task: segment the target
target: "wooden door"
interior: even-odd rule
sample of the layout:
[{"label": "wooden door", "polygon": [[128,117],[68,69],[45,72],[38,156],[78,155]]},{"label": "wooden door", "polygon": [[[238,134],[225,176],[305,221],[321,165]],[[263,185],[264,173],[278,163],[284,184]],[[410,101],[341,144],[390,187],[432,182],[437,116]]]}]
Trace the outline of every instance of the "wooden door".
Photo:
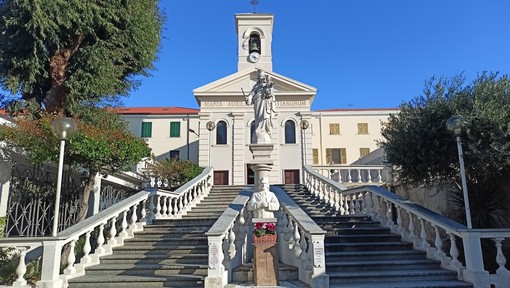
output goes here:
[{"label": "wooden door", "polygon": [[228,185],[229,183],[228,177],[229,173],[229,171],[214,171],[214,181],[213,185]]},{"label": "wooden door", "polygon": [[300,182],[300,170],[284,170],[284,172],[285,184],[299,184]]}]

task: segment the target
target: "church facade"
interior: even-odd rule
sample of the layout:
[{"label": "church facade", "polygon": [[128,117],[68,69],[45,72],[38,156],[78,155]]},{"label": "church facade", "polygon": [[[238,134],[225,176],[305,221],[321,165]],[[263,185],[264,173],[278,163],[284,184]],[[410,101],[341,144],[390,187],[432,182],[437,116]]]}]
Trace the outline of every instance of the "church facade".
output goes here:
[{"label": "church facade", "polygon": [[149,145],[158,159],[174,157],[195,162],[202,166],[214,166],[214,183],[218,185],[241,185],[253,183],[253,173],[250,168],[253,158],[249,146],[254,141],[252,137],[254,129],[254,108],[245,103],[245,97],[257,81],[258,70],[262,69],[273,80],[276,112],[273,119],[273,127],[270,134],[274,148],[271,153],[273,164],[269,177],[270,183],[299,183],[303,165],[319,165],[350,164],[377,149],[376,140],[380,139],[381,123],[387,120],[390,113],[397,113],[398,109],[338,109],[322,111],[310,111],[317,89],[313,87],[272,71],[272,36],[274,16],[270,14],[253,13],[235,15],[238,51],[238,71],[230,75],[193,90],[199,109],[169,107],[147,108],[149,107],[124,108],[120,112],[128,122],[133,133],[147,139]]}]

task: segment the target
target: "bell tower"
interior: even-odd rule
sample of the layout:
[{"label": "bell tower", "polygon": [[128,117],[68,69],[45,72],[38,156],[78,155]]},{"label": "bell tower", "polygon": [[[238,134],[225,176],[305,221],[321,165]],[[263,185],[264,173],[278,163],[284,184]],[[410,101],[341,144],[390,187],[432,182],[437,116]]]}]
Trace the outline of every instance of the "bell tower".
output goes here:
[{"label": "bell tower", "polygon": [[235,14],[236,24],[236,29],[238,41],[238,71],[252,67],[260,68],[266,71],[272,71],[272,36],[274,19],[274,15],[270,14],[254,13],[250,14]]}]

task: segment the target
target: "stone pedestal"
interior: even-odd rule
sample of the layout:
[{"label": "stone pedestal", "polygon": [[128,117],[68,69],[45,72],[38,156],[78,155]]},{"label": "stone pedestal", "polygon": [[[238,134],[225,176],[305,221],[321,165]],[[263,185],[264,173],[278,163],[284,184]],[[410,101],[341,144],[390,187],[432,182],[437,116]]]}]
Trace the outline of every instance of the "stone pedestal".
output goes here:
[{"label": "stone pedestal", "polygon": [[[255,286],[278,286],[278,256],[277,241],[276,234],[272,235],[267,235],[260,237],[254,236],[253,242],[254,248],[254,273],[253,278]],[[261,239],[255,239],[258,238],[269,238],[271,239],[263,239],[263,241],[256,241]],[[267,236],[275,236],[273,237],[265,237]]]}]

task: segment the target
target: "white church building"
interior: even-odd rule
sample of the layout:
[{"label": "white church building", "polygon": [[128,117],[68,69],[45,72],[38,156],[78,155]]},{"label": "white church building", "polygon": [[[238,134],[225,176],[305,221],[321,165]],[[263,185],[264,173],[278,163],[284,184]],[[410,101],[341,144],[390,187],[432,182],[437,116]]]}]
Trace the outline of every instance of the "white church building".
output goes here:
[{"label": "white church building", "polygon": [[339,109],[316,111],[311,111],[311,106],[316,95],[316,88],[275,72],[272,68],[272,37],[274,16],[270,14],[252,13],[254,14],[236,14],[235,21],[237,34],[238,68],[237,72],[192,90],[200,109],[173,107],[124,107],[120,112],[128,122],[133,133],[147,140],[155,156],[159,159],[174,157],[185,160],[191,160],[203,167],[214,166],[214,184],[219,185],[241,185],[253,183],[253,173],[250,168],[250,164],[253,160],[249,147],[253,140],[251,136],[254,128],[254,114],[253,107],[246,104],[244,94],[249,92],[256,82],[258,69],[262,69],[273,80],[276,109],[276,113],[271,134],[272,141],[275,145],[271,153],[273,167],[270,173],[270,183],[299,183],[303,165],[335,165],[356,163],[363,157],[377,149],[376,141],[381,139],[381,123],[387,120],[390,113],[398,113],[399,109]]}]

